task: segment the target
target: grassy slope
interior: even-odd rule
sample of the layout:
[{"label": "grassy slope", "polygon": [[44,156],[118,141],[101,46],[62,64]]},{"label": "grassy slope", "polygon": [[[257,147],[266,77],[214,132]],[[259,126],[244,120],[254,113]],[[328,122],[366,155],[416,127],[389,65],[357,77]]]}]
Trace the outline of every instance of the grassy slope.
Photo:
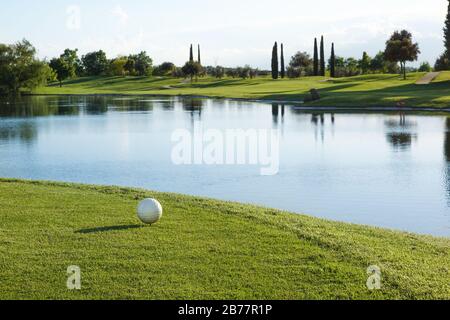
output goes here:
[{"label": "grassy slope", "polygon": [[[75,299],[93,298],[152,299],[192,299],[207,298],[271,299],[340,298],[345,299],[408,298],[450,298],[450,240],[401,233],[360,226],[325,221],[252,206],[141,190],[8,180],[0,180],[0,298]],[[165,216],[160,223],[151,227],[140,227],[134,213],[139,198],[158,197],[165,209]],[[82,269],[83,291],[75,292],[65,290],[66,269],[70,265],[79,265]],[[373,264],[379,265],[383,272],[383,290],[371,293],[366,287],[366,268]]]},{"label": "grassy slope", "polygon": [[430,85],[420,86],[414,84],[425,73],[413,73],[408,75],[408,79],[404,81],[397,75],[369,75],[338,79],[327,81],[320,77],[313,77],[297,79],[272,80],[268,78],[260,78],[247,80],[233,79],[224,79],[220,80],[208,78],[201,79],[197,82],[192,84],[179,79],[167,78],[106,77],[100,78],[84,78],[67,81],[62,89],[55,85],[39,89],[35,92],[42,94],[153,94],[176,95],[200,95],[218,97],[260,99],[291,101],[297,101],[302,100],[310,89],[319,88],[323,99],[310,105],[325,106],[395,106],[398,101],[405,101],[408,106],[427,107],[450,107],[450,72],[445,72]]}]

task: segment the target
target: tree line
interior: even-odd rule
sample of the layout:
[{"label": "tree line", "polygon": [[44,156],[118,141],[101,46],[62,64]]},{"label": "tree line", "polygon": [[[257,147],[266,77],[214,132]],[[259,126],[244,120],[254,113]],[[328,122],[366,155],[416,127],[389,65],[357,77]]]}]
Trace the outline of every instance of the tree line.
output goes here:
[{"label": "tree line", "polygon": [[[405,65],[409,61],[416,61],[420,52],[418,44],[413,42],[412,34],[405,30],[400,31],[395,31],[387,41],[385,50],[377,53],[374,57],[370,57],[367,52],[363,52],[361,60],[350,57],[346,58],[336,55],[335,50],[335,44],[332,42],[330,58],[326,62],[324,38],[322,35],[320,41],[320,47],[317,38],[314,39],[314,48],[312,57],[306,52],[299,51],[292,56],[287,67],[284,64],[284,45],[281,43],[281,52],[279,57],[278,52],[278,45],[276,41],[272,49],[271,68],[272,78],[275,80],[286,76],[290,78],[296,78],[306,76],[325,76],[328,70],[330,77],[346,77],[372,73],[402,73],[406,80],[406,71],[413,70]],[[431,66],[427,63],[423,63],[417,71],[431,71]],[[281,67],[279,63],[279,58],[281,59]]]},{"label": "tree line", "polygon": [[127,56],[122,56],[112,59],[108,59],[105,52],[101,50],[88,53],[79,58],[77,49],[67,49],[57,58],[50,59],[49,65],[54,72],[54,75],[61,85],[64,80],[76,77],[91,76],[101,76],[105,75],[112,76],[123,76],[127,75],[138,76],[148,76],[153,74],[153,60],[149,57],[145,51]]},{"label": "tree line", "polygon": [[[351,57],[347,58],[335,55],[335,46],[332,42],[330,58],[325,68],[324,47],[324,40],[323,36],[321,37],[320,48],[320,59],[317,38],[314,39],[314,47],[313,58],[306,52],[297,52],[291,59],[285,70],[284,63],[279,71],[277,43],[275,43],[272,53],[272,78],[277,80],[280,74],[283,79],[285,73],[290,78],[296,78],[304,76],[325,76],[325,69],[331,77],[344,77],[372,73],[390,73],[394,74],[401,73],[405,80],[407,71],[429,72],[433,70],[438,71],[450,70],[450,0],[449,1],[446,19],[444,29],[444,51],[436,61],[433,68],[428,62],[424,62],[417,68],[407,67],[407,62],[413,61],[417,61],[420,50],[419,45],[413,41],[412,35],[408,30],[395,31],[386,42],[386,46],[384,51],[379,51],[374,57],[370,57],[367,52],[363,52],[361,59],[356,59]],[[284,53],[282,49],[281,58],[284,61]]]},{"label": "tree line", "polygon": [[[406,30],[395,31],[386,42],[386,50],[378,52],[373,58],[364,51],[360,59],[346,58],[336,55],[334,42],[331,46],[331,53],[326,61],[324,37],[314,39],[314,50],[312,58],[307,52],[299,51],[292,56],[289,63],[285,66],[285,48],[283,43],[275,43],[272,49],[271,71],[262,71],[246,65],[242,67],[230,68],[219,66],[209,66],[203,67],[200,46],[197,47],[197,59],[194,58],[194,47],[190,45],[189,59],[181,68],[170,62],[165,62],[157,66],[153,66],[153,60],[145,51],[135,54],[108,59],[105,52],[101,50],[91,52],[79,57],[77,49],[66,49],[59,57],[53,58],[49,62],[36,58],[36,50],[30,42],[25,39],[13,44],[0,44],[0,94],[18,94],[22,90],[32,90],[49,82],[58,81],[61,86],[64,80],[77,77],[96,76],[166,76],[190,78],[192,81],[206,75],[218,78],[226,77],[247,79],[271,74],[273,79],[289,77],[294,78],[305,76],[324,76],[328,74],[332,77],[343,77],[371,73],[401,73],[406,79],[406,72],[415,70],[427,72],[433,70],[429,63],[424,63],[417,69],[407,67],[407,62],[416,61],[420,52],[419,45],[413,41],[412,34]],[[450,70],[450,0],[444,28],[444,51],[434,64],[434,70]]]}]

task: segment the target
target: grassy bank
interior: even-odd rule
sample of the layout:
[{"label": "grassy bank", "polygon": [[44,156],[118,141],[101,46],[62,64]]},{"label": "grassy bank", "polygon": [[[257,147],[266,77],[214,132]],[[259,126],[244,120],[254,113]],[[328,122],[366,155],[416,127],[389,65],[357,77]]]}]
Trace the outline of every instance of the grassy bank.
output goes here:
[{"label": "grassy bank", "polygon": [[[357,299],[399,299],[450,298],[450,240],[421,236],[328,221],[245,205],[150,191],[54,183],[0,180],[0,299],[16,298],[59,299],[222,299]],[[145,197],[158,197],[166,212],[161,222],[151,227],[144,227],[139,224],[134,213],[138,201]],[[66,270],[69,265],[81,266],[83,288],[79,293],[66,290]],[[370,292],[366,286],[366,268],[372,264],[382,268],[382,290]]]},{"label": "grassy bank", "polygon": [[358,107],[383,106],[392,107],[402,100],[407,106],[416,107],[450,107],[450,72],[444,72],[429,85],[415,85],[416,81],[425,75],[422,73],[413,73],[408,75],[408,80],[403,80],[399,75],[366,75],[347,78],[329,79],[318,77],[311,77],[296,79],[273,80],[268,78],[261,78],[245,80],[228,78],[220,80],[209,78],[200,78],[198,82],[191,83],[181,79],[167,78],[111,77],[89,78],[83,78],[66,81],[61,89],[57,83],[48,87],[38,89],[35,93],[42,94],[115,94],[196,95],[218,97],[273,100],[286,101],[302,101],[313,87],[319,89],[322,99],[316,102],[307,104],[313,106]]}]

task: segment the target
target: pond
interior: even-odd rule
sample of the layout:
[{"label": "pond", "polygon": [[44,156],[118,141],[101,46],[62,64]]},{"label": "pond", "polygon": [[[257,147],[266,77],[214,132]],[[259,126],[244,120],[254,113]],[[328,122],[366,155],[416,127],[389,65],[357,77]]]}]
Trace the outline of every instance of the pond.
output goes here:
[{"label": "pond", "polygon": [[[392,113],[313,113],[304,111],[293,106],[226,100],[158,97],[73,97],[37,96],[11,100],[0,100],[0,177],[7,177],[140,187],[161,191],[181,193],[256,204],[329,219],[447,237],[450,236],[450,118],[440,115],[428,115]],[[192,132],[199,126],[219,132],[238,129],[276,132],[279,140],[279,168],[276,175],[262,175],[260,167],[250,163],[237,165],[205,164],[181,165],[173,161],[174,133],[178,130]]]}]

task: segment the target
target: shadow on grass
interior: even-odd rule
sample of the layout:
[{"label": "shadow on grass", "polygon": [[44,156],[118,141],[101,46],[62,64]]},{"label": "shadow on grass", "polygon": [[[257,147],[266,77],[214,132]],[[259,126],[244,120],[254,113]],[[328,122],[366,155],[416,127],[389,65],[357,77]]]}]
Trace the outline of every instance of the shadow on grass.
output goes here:
[{"label": "shadow on grass", "polygon": [[[358,101],[363,105],[374,105],[383,104],[395,106],[398,100],[406,101],[407,105],[411,103],[430,103],[435,99],[445,96],[450,96],[450,81],[443,81],[424,85],[418,85],[410,83],[379,89],[351,91],[351,88],[359,84],[340,84],[328,87],[317,89],[323,98],[319,101],[315,102],[310,102],[311,105],[319,105],[326,100],[327,104],[332,104],[334,100],[338,105],[343,104],[353,104]],[[269,93],[263,96],[262,99],[271,100],[280,100],[287,101],[299,100],[305,97],[309,92],[285,92]]]},{"label": "shadow on grass", "polygon": [[[97,80],[103,78],[99,76],[91,76],[89,77],[83,77],[75,78],[63,81],[63,87],[66,85],[73,85],[86,83],[88,82]],[[50,84],[49,83],[48,87],[60,87],[59,82],[54,82]]]},{"label": "shadow on grass", "polygon": [[124,231],[143,228],[145,226],[139,225],[123,225],[121,226],[116,226],[100,227],[96,228],[82,229],[75,232],[75,233],[80,234],[88,234],[101,233],[117,231]]},{"label": "shadow on grass", "polygon": [[229,79],[225,80],[219,80],[212,82],[208,83],[194,82],[190,84],[190,87],[195,88],[210,88],[221,87],[238,86],[242,86],[243,84],[241,79]]}]

